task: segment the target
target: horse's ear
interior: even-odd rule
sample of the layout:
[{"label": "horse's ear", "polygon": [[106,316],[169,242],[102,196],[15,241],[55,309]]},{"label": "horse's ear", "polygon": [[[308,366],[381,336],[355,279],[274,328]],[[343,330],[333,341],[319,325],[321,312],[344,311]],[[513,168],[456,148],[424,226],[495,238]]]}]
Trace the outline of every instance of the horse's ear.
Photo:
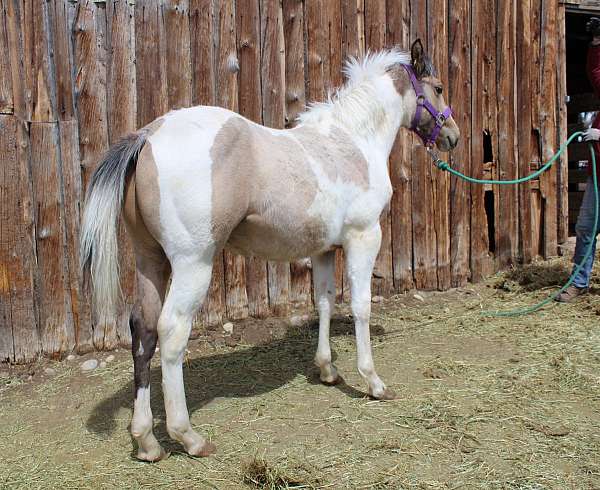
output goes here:
[{"label": "horse's ear", "polygon": [[414,41],[411,47],[411,63],[417,77],[419,78],[425,74],[426,68],[426,62],[425,64],[426,57],[425,53],[424,48],[420,39]]}]

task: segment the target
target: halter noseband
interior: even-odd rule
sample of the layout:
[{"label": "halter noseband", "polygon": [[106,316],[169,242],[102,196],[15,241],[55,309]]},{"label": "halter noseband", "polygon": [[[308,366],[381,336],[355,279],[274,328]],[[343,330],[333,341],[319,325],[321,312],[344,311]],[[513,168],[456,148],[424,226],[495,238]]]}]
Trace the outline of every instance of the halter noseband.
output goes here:
[{"label": "halter noseband", "polygon": [[[422,85],[417,78],[411,65],[403,64],[402,66],[406,69],[417,97],[417,106],[414,118],[413,118],[410,129],[416,133],[422,140],[426,147],[433,147],[438,136],[447,119],[452,116],[452,111],[450,107],[446,107],[442,112],[438,111],[430,102],[426,97]],[[435,122],[435,125],[429,136],[422,132],[418,127],[423,107],[429,111]]]}]

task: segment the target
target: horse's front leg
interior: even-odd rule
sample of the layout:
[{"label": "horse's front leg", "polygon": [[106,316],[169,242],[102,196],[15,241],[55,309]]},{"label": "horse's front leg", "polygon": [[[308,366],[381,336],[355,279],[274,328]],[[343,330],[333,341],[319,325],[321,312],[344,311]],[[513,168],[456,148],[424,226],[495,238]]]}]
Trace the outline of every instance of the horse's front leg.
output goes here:
[{"label": "horse's front leg", "polygon": [[182,366],[185,350],[191,330],[192,322],[204,299],[208,290],[212,271],[212,259],[200,260],[184,258],[172,264],[173,273],[171,286],[158,323],[162,374],[163,378],[162,383],[166,414],[167,431],[172,438],[180,442],[189,454],[195,456],[207,456],[216,451],[214,446],[193,430],[189,419],[184,388]]},{"label": "horse's front leg", "polygon": [[335,251],[330,251],[318,256],[312,257],[313,278],[315,301],[319,316],[319,334],[317,351],[315,357],[315,364],[320,370],[320,380],[325,384],[331,385],[336,384],[339,380],[338,374],[336,369],[332,363],[332,359],[329,339],[330,333],[330,321],[335,305]]},{"label": "horse's front leg", "polygon": [[369,325],[371,306],[371,279],[375,261],[381,245],[381,230],[378,222],[373,228],[365,230],[350,230],[344,240],[344,248],[346,259],[347,276],[350,282],[351,294],[351,306],[354,319],[357,350],[358,371],[367,382],[369,395],[377,399],[393,399],[395,395],[392,390],[386,388],[376,372],[372,356]]}]

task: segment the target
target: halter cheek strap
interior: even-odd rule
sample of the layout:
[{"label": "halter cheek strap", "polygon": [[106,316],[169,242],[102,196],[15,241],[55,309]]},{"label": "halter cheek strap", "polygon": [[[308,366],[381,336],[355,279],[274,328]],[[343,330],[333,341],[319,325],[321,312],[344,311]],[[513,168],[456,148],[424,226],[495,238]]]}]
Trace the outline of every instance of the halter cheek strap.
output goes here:
[{"label": "halter cheek strap", "polygon": [[[425,146],[429,147],[434,145],[439,134],[446,121],[452,114],[451,108],[447,107],[441,112],[436,109],[427,98],[423,89],[422,85],[417,78],[411,65],[403,64],[402,66],[406,69],[417,98],[417,106],[414,118],[413,118],[410,129],[416,133],[422,140]],[[429,135],[422,132],[419,128],[419,124],[423,107],[430,113],[434,120],[435,126]]]}]

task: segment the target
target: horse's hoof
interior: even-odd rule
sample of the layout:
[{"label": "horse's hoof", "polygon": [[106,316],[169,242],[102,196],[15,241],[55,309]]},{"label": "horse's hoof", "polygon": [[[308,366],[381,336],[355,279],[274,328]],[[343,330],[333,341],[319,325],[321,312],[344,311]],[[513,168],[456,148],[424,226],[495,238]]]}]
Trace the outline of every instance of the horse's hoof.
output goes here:
[{"label": "horse's hoof", "polygon": [[137,454],[137,459],[148,462],[153,463],[157,462],[161,460],[166,459],[170,456],[170,452],[164,451],[161,446],[158,453],[139,450]]},{"label": "horse's hoof", "polygon": [[217,449],[215,445],[211,442],[205,441],[200,447],[189,452],[190,456],[203,457],[207,457],[215,453]]},{"label": "horse's hoof", "polygon": [[397,394],[392,390],[388,388],[385,388],[382,394],[378,396],[376,396],[370,393],[369,395],[372,399],[377,400],[387,401],[396,399],[397,398]]},{"label": "horse's hoof", "polygon": [[324,379],[320,379],[321,383],[325,385],[326,386],[335,386],[343,382],[342,376],[336,375],[336,377],[331,380]]}]

